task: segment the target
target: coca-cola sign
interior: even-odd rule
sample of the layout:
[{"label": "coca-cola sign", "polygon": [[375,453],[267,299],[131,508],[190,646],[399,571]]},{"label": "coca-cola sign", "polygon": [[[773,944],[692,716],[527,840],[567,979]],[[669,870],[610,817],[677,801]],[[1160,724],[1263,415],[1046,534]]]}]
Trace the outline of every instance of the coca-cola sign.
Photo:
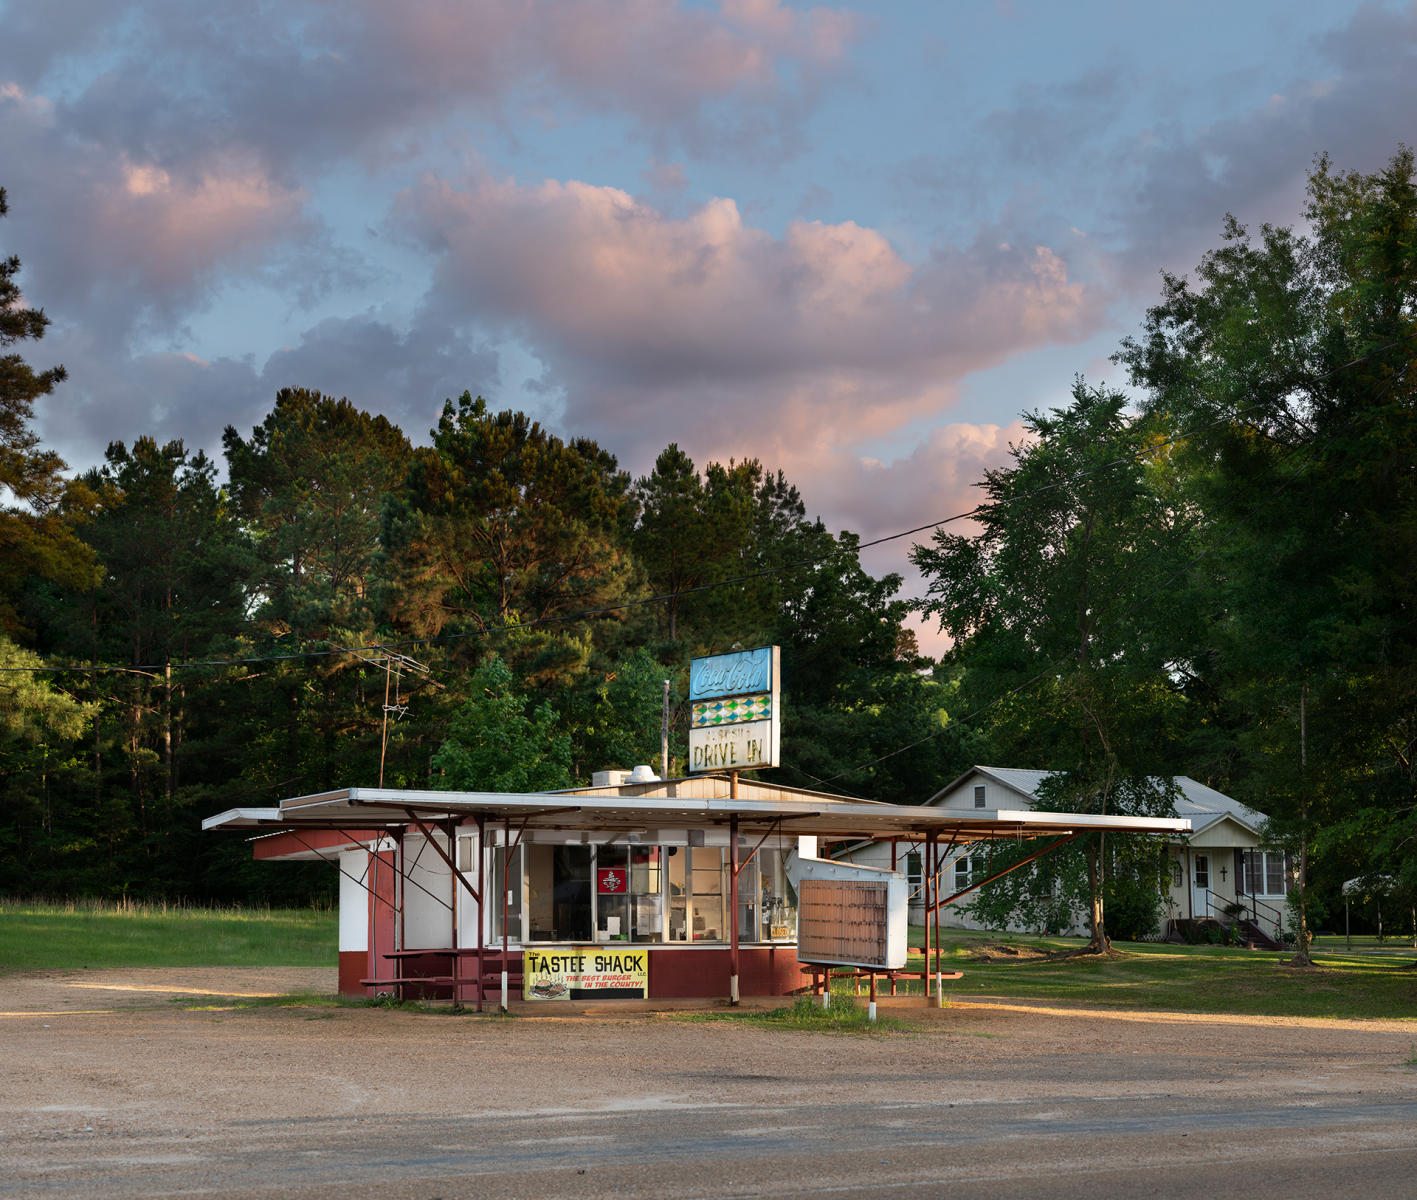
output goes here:
[{"label": "coca-cola sign", "polygon": [[696,700],[776,691],[775,667],[776,647],[769,646],[690,660],[690,700]]}]

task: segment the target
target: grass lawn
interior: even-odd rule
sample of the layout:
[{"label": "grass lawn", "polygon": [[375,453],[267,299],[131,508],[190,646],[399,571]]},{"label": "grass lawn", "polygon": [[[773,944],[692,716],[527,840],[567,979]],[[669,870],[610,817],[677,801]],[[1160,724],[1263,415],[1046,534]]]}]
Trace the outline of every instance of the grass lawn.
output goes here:
[{"label": "grass lawn", "polygon": [[337,914],[332,910],[248,908],[206,908],[157,904],[90,901],[52,902],[0,899],[0,971],[116,967],[264,966],[334,967],[337,963]]},{"label": "grass lawn", "polygon": [[[964,972],[960,980],[945,980],[945,999],[1010,1001],[1068,1006],[1273,1016],[1401,1018],[1417,1020],[1417,950],[1355,937],[1351,952],[1345,951],[1342,938],[1321,939],[1314,949],[1317,970],[1297,971],[1280,965],[1287,955],[1222,947],[1117,942],[1118,958],[1048,961],[1042,953],[1079,946],[1079,940],[946,930],[943,968]],[[225,908],[94,902],[58,903],[0,899],[0,971],[115,967],[280,966],[333,967],[337,961],[337,917],[334,911]],[[920,929],[913,929],[911,967],[919,968]],[[839,977],[834,990],[850,992],[853,984]]]},{"label": "grass lawn", "polygon": [[[1289,954],[1220,947],[1141,943],[1113,943],[1121,956],[1110,959],[1073,959],[1050,961],[1039,956],[1043,952],[1077,948],[1081,939],[1028,937],[945,930],[942,968],[963,971],[963,979],[944,981],[946,999],[1019,1001],[1072,1006],[1280,1016],[1409,1018],[1417,1025],[1417,969],[1417,950],[1401,956],[1376,954],[1355,944],[1353,953],[1344,953],[1341,939],[1318,944],[1313,951],[1318,970],[1296,970],[1280,965]],[[912,930],[911,967],[918,965],[919,930]],[[984,953],[997,961],[979,961]]]}]

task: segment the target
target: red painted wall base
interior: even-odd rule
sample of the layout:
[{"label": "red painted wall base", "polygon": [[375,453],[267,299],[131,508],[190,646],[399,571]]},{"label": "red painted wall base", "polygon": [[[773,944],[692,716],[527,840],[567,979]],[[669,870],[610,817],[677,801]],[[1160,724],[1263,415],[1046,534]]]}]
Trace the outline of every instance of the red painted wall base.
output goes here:
[{"label": "red painted wall base", "polygon": [[365,998],[373,996],[375,989],[362,987],[359,980],[367,977],[368,951],[340,951],[338,955],[338,990],[340,996],[350,998]]},{"label": "red painted wall base", "polygon": [[[728,998],[730,952],[725,948],[687,948],[652,951],[649,961],[649,999],[693,998]],[[810,977],[801,971],[794,946],[746,947],[740,949],[740,996],[778,996],[790,994],[808,984]],[[340,951],[339,956],[339,994],[351,998],[373,997],[375,989],[361,986],[360,980],[368,977],[368,954],[363,951]],[[438,964],[438,951],[430,950],[428,959],[406,960],[402,969],[405,974],[445,974],[447,966]],[[521,954],[513,951],[509,956],[509,970],[519,975]],[[475,975],[474,961],[464,957],[461,970],[468,975]],[[521,987],[514,984],[512,998],[522,999]],[[466,988],[464,1000],[475,999],[475,990]],[[428,989],[430,997],[441,993],[435,986]],[[451,996],[450,988],[440,989]]]}]

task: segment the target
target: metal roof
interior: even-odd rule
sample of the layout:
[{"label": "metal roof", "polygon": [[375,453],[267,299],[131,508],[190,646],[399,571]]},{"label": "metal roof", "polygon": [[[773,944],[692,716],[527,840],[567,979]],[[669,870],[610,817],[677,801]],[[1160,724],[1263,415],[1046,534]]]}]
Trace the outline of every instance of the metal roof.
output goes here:
[{"label": "metal roof", "polygon": [[[1193,832],[1198,832],[1226,817],[1233,819],[1257,835],[1261,834],[1268,817],[1237,800],[1186,776],[1175,776],[1172,780],[1178,792],[1174,800],[1177,816],[1191,819]],[[1046,770],[976,766],[952,781],[930,798],[927,804],[934,805],[971,776],[979,774],[999,782],[1033,803],[1038,803],[1038,789],[1054,772]],[[1160,784],[1164,777],[1154,777],[1154,782]]]},{"label": "metal roof", "polygon": [[203,829],[238,829],[268,832],[307,829],[375,831],[408,825],[415,819],[426,824],[465,823],[480,817],[534,829],[611,833],[725,827],[735,815],[741,829],[833,837],[918,838],[930,832],[962,841],[1043,836],[1093,830],[1185,833],[1191,828],[1187,820],[1008,810],[951,811],[923,806],[902,806],[744,780],[738,782],[736,799],[726,776],[699,776],[689,779],[539,793],[502,793],[352,788],[283,800],[278,808],[234,808],[203,821]]}]

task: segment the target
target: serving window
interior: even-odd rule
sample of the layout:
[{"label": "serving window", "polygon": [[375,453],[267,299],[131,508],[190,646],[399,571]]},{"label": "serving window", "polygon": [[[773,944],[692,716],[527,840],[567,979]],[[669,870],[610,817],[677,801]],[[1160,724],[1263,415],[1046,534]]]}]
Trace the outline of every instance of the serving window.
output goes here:
[{"label": "serving window", "polygon": [[[729,939],[730,864],[727,846],[663,842],[652,844],[582,844],[566,834],[532,835],[511,851],[504,876],[504,848],[489,845],[488,937],[501,940],[505,908],[507,938],[514,942],[726,943]],[[793,941],[796,936],[796,898],[786,878],[784,839],[769,839],[739,873],[737,931],[742,942]]]}]

